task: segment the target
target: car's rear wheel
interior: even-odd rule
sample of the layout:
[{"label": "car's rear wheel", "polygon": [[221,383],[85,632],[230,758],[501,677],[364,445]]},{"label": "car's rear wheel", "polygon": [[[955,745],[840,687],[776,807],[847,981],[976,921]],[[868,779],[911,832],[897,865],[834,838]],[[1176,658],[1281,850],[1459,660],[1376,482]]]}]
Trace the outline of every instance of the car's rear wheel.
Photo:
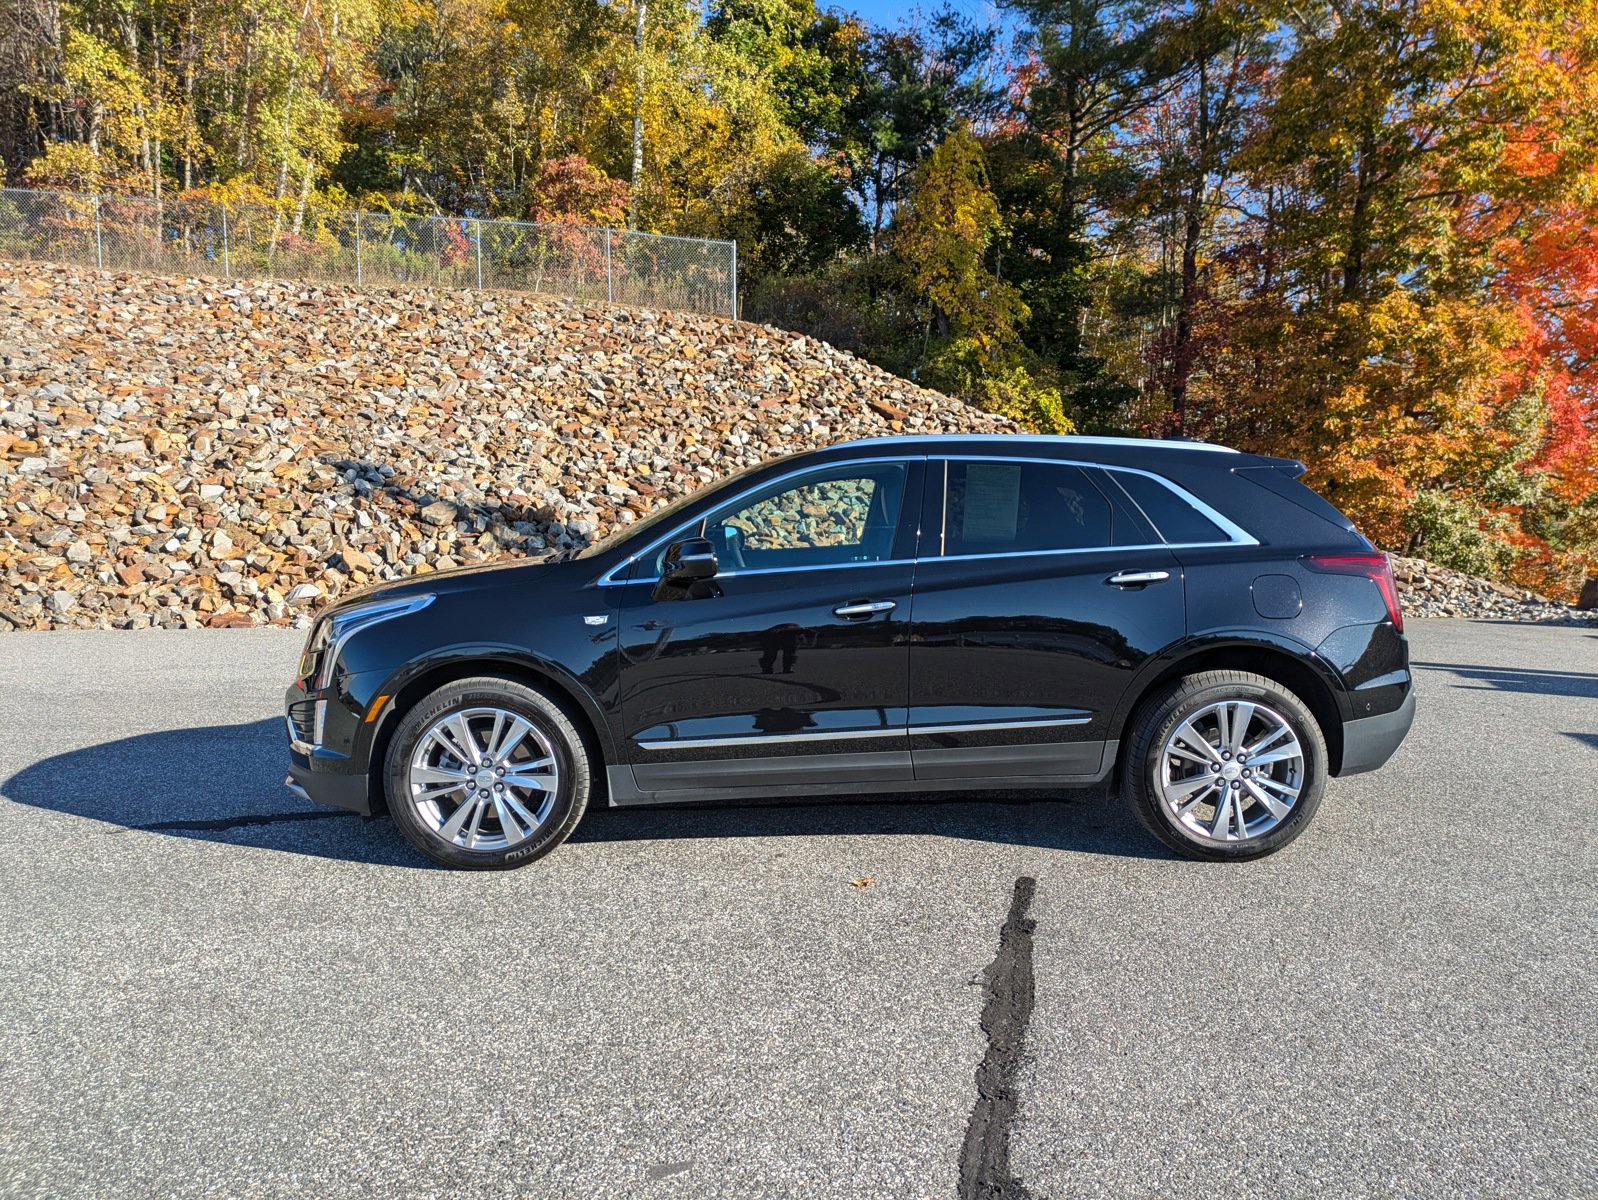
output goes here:
[{"label": "car's rear wheel", "polygon": [[1135,716],[1123,777],[1123,796],[1141,822],[1168,847],[1186,856],[1212,860],[1240,860],[1260,857],[1278,850],[1302,833],[1317,810],[1324,790],[1328,759],[1324,735],[1312,712],[1297,695],[1272,679],[1251,673],[1215,671],[1186,676],[1155,696]]},{"label": "car's rear wheel", "polygon": [[522,866],[549,852],[566,839],[586,808],[592,778],[589,757],[581,735],[558,703],[534,688],[508,680],[480,676],[450,683],[429,694],[404,715],[391,741],[385,765],[390,813],[407,839],[428,858],[446,866],[469,869],[505,869]]}]

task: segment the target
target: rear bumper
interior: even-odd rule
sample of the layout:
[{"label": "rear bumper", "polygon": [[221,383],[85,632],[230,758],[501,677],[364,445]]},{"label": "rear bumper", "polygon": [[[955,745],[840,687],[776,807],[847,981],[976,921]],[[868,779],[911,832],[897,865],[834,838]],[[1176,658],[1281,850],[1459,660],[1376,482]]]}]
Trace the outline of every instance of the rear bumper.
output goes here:
[{"label": "rear bumper", "polygon": [[1412,684],[1401,706],[1392,712],[1345,722],[1343,726],[1343,751],[1339,775],[1343,776],[1375,770],[1385,764],[1396,751],[1413,725],[1416,707],[1415,691]]}]

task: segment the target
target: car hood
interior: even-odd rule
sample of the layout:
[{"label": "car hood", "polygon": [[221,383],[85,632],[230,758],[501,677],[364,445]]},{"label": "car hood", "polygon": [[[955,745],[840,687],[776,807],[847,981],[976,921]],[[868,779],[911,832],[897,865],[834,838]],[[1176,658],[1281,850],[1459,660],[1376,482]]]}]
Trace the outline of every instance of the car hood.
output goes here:
[{"label": "car hood", "polygon": [[596,565],[590,560],[551,560],[538,561],[512,560],[467,566],[420,574],[369,586],[341,598],[324,612],[333,612],[379,600],[394,600],[422,594],[446,594],[499,583],[507,585],[548,584],[560,579],[564,582],[579,576],[597,574]]}]

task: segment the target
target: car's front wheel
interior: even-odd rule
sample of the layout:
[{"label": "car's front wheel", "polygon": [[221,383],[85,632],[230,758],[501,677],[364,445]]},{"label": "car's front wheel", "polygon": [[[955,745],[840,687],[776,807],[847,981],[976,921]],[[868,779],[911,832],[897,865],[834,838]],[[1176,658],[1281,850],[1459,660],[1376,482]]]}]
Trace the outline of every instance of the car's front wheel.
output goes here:
[{"label": "car's front wheel", "polygon": [[1297,695],[1270,678],[1251,673],[1218,671],[1186,676],[1151,699],[1135,718],[1122,779],[1123,796],[1139,820],[1169,848],[1190,857],[1213,860],[1240,860],[1260,857],[1280,849],[1304,831],[1320,803],[1329,766],[1324,735],[1313,714]]},{"label": "car's front wheel", "polygon": [[480,676],[450,683],[429,694],[404,715],[390,743],[385,764],[390,814],[406,838],[427,857],[445,866],[469,869],[505,869],[522,866],[546,854],[565,840],[585,811],[591,784],[590,758],[578,730],[557,702],[536,689],[508,680]]}]

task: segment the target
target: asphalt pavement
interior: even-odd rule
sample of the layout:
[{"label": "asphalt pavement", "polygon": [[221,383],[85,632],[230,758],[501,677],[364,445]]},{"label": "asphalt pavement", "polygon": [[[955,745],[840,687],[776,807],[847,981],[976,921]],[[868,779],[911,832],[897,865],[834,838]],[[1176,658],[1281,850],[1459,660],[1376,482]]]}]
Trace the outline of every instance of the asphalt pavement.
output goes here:
[{"label": "asphalt pavement", "polygon": [[1198,865],[1169,856],[1106,796],[945,797],[591,813],[571,843],[527,870],[485,877],[430,869],[385,822],[314,809],[281,789],[285,751],[278,703],[302,636],[288,630],[0,635],[0,905],[0,1194],[27,1196],[1173,1196],[1598,1196],[1598,635],[1587,629],[1436,620],[1410,623],[1421,703],[1413,735],[1383,772],[1333,782],[1312,830],[1282,854],[1245,866]]}]

